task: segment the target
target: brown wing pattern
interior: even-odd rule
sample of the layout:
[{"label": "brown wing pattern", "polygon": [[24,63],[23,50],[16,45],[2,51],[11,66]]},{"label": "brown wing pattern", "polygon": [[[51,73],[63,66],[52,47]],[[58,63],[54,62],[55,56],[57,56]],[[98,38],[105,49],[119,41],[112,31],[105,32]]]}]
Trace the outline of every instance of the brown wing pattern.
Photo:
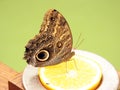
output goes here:
[{"label": "brown wing pattern", "polygon": [[32,65],[35,66],[40,66],[38,67],[44,66],[56,64],[69,59],[70,57],[74,55],[74,52],[71,52],[72,48],[72,35],[68,24],[64,17],[56,10],[54,9],[50,9],[45,15],[43,22],[41,26],[40,33],[37,35],[32,39],[31,39],[25,47],[26,48],[25,52],[24,57],[27,61],[27,63]]}]

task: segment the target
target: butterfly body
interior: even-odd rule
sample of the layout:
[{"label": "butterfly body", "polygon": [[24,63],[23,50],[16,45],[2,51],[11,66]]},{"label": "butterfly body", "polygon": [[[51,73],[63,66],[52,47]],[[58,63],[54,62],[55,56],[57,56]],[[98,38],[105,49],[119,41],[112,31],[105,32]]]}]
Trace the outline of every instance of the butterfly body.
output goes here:
[{"label": "butterfly body", "polygon": [[35,66],[39,67],[44,66],[57,64],[59,63],[67,60],[74,55],[74,52],[70,51],[72,50],[72,35],[69,27],[67,22],[63,16],[56,10],[55,9],[51,9],[46,13],[38,35],[37,35],[32,39],[31,39],[25,47],[26,48],[25,52],[24,57],[27,61],[27,63],[32,65]]}]

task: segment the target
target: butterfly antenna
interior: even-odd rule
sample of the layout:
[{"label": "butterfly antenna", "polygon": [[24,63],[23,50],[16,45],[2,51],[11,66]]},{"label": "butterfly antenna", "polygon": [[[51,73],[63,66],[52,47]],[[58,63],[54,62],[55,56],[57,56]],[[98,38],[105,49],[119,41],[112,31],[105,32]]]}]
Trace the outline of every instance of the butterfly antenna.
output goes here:
[{"label": "butterfly antenna", "polygon": [[82,34],[80,32],[80,34],[75,45],[75,48],[77,48],[83,43],[84,39],[84,38],[81,40],[80,41],[81,37]]},{"label": "butterfly antenna", "polygon": [[76,48],[77,48],[83,43],[84,39],[84,37],[79,43]]},{"label": "butterfly antenna", "polygon": [[75,49],[77,45],[78,45],[79,41],[79,39],[80,39],[82,34],[80,33],[79,37],[78,38],[76,43],[75,44]]}]

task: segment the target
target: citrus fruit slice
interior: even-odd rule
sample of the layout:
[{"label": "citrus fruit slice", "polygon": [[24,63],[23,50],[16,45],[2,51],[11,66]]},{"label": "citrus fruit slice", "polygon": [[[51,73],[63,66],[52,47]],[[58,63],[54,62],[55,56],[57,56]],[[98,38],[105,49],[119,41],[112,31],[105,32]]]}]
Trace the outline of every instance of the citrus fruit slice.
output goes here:
[{"label": "citrus fruit slice", "polygon": [[76,55],[74,55],[69,61],[60,63],[60,64],[44,67],[39,68],[38,74],[41,82],[45,88],[47,88],[49,90],[95,90],[98,86],[100,83],[102,76],[102,74],[100,66],[94,61],[89,59],[82,56]]}]

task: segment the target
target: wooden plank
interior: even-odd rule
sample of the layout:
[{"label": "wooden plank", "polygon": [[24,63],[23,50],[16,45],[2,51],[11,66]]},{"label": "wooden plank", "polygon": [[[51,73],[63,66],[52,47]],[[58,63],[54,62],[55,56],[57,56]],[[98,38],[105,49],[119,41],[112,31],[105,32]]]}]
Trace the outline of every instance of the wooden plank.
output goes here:
[{"label": "wooden plank", "polygon": [[11,80],[8,81],[9,89],[10,90],[24,90],[22,82],[22,73],[18,73],[18,74],[14,76]]},{"label": "wooden plank", "polygon": [[18,73],[14,70],[10,68],[6,65],[0,62],[0,90],[8,90],[8,80],[12,77]]},{"label": "wooden plank", "polygon": [[1,76],[0,77],[0,90],[8,90],[8,83],[7,85],[8,81],[6,78],[5,78]]}]

